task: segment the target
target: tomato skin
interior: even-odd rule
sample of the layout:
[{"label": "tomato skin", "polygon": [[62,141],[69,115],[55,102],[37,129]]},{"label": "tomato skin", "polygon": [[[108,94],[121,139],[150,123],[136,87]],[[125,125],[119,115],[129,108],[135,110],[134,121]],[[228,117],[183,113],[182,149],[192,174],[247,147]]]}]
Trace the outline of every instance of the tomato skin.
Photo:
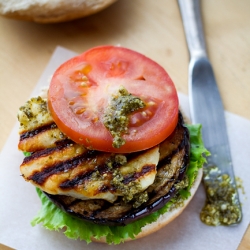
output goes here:
[{"label": "tomato skin", "polygon": [[[82,144],[88,148],[102,151],[118,153],[126,153],[140,151],[155,146],[167,138],[173,131],[176,126],[178,119],[178,98],[176,90],[172,81],[166,71],[154,61],[134,51],[125,48],[113,46],[101,46],[89,50],[82,54],[69,60],[63,64],[57,69],[52,78],[48,94],[48,106],[53,118],[59,129],[75,142]],[[130,93],[141,98],[147,104],[145,109],[132,114],[130,118],[129,133],[123,136],[126,142],[125,145],[115,149],[112,145],[113,138],[102,122],[103,115],[111,97],[118,90],[120,86],[124,86]],[[143,110],[147,116],[144,116]],[[137,118],[138,122],[134,122]]]}]

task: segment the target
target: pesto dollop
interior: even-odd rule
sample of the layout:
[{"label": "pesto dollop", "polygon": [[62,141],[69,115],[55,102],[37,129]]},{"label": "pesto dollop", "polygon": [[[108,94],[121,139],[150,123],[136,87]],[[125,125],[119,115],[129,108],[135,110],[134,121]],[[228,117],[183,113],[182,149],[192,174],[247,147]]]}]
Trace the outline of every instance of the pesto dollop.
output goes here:
[{"label": "pesto dollop", "polygon": [[142,192],[142,188],[140,182],[138,181],[132,181],[126,184],[124,182],[124,177],[121,173],[119,169],[115,169],[113,172],[113,177],[111,183],[111,184],[121,192],[123,196],[123,200],[126,204],[134,199],[137,202],[133,203],[134,208],[139,206],[144,202],[146,202],[148,198],[147,193],[142,194],[139,192]]},{"label": "pesto dollop", "polygon": [[112,144],[114,148],[119,148],[125,144],[125,139],[121,137],[128,132],[129,115],[134,112],[145,107],[145,103],[138,97],[134,96],[127,91],[124,87],[120,87],[117,94],[113,95],[110,103],[105,112],[103,122],[105,126],[110,132],[113,138],[113,144]]},{"label": "pesto dollop", "polygon": [[202,222],[208,225],[214,226],[223,225],[230,225],[238,223],[241,219],[241,211],[240,204],[237,203],[235,197],[237,193],[236,187],[232,185],[230,176],[227,174],[221,174],[219,170],[216,166],[211,166],[213,167],[208,167],[204,169],[204,183],[207,196],[206,202],[201,212],[200,217]]},{"label": "pesto dollop", "polygon": [[186,204],[184,203],[187,198],[185,195],[182,195],[183,190],[185,192],[187,191],[186,187],[187,188],[189,184],[189,179],[187,175],[185,175],[183,179],[180,181],[174,184],[174,186],[177,191],[177,192],[173,198],[173,201],[175,201],[171,204],[170,211],[174,211],[173,210],[184,206]]},{"label": "pesto dollop", "polygon": [[30,124],[35,123],[39,123],[37,122],[43,123],[46,117],[49,115],[47,106],[47,102],[39,96],[38,97],[34,97],[27,101],[24,105],[19,108],[19,111],[17,115],[18,121],[20,122],[20,126],[27,130],[29,129]]},{"label": "pesto dollop", "polygon": [[[122,194],[123,198],[122,198],[125,203],[128,203],[132,201],[132,205],[136,208],[140,206],[140,205],[148,200],[148,194],[146,191],[142,192],[142,187],[139,181],[137,180],[133,180],[128,183],[124,183],[124,177],[119,167],[116,166],[123,166],[127,163],[127,159],[125,155],[120,154],[116,154],[106,162],[107,167],[108,166],[109,170],[112,174],[112,176],[111,185],[112,185]],[[136,173],[132,172],[129,174],[132,176]]]}]

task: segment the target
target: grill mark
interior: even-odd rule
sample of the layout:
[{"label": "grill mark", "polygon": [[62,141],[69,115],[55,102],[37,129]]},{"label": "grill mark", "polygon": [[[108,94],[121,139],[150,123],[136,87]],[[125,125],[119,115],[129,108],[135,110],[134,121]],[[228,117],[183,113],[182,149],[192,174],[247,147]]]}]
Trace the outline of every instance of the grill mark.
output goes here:
[{"label": "grill mark", "polygon": [[83,173],[75,177],[74,179],[65,181],[60,184],[59,187],[64,190],[68,189],[72,189],[70,188],[75,187],[79,185],[83,184],[83,182],[91,178],[92,173],[96,171],[93,170],[91,171],[86,171]]},{"label": "grill mark", "polygon": [[[112,171],[105,163],[97,166],[96,166],[94,170],[86,171],[81,174],[70,180],[68,180],[60,184],[60,188],[66,190],[79,185],[83,184],[83,182],[91,178],[91,175],[95,172],[99,172],[102,177],[105,174],[112,173]],[[101,152],[97,151],[93,151],[87,151],[86,154],[85,158],[86,158],[89,160],[91,160],[91,158],[95,158]],[[99,191],[102,192],[104,192],[108,190],[108,187],[102,186]],[[117,168],[121,166],[121,165],[115,162],[113,164],[113,168]]]},{"label": "grill mark", "polygon": [[[138,151],[139,152],[134,152],[127,154],[125,154],[126,158],[127,158],[127,162],[133,161],[135,159],[139,157],[137,156],[141,156],[144,152],[144,151]],[[145,153],[146,151],[145,149]]]},{"label": "grill mark", "polygon": [[127,185],[129,183],[132,181],[134,181],[138,179],[142,176],[143,176],[147,173],[150,172],[155,169],[155,165],[153,164],[149,165],[147,165],[142,168],[140,172],[137,172],[132,175],[126,176],[124,177],[123,184]]},{"label": "grill mark", "polygon": [[31,162],[31,161],[39,159],[41,157],[47,156],[55,152],[60,151],[67,147],[72,146],[70,145],[75,144],[74,142],[68,139],[66,139],[62,141],[58,144],[58,147],[52,148],[47,148],[43,150],[39,151],[37,151],[31,154],[31,155],[24,158],[23,161],[22,165]]},{"label": "grill mark", "polygon": [[57,126],[53,121],[52,123],[42,126],[39,127],[35,129],[31,130],[28,131],[21,134],[20,137],[20,141],[22,141],[28,138],[31,138],[39,134],[40,133],[45,132],[49,130],[57,128]]},{"label": "grill mark", "polygon": [[102,175],[110,172],[110,168],[105,164],[101,165],[100,164],[97,168],[97,171]]},{"label": "grill mark", "polygon": [[[105,174],[106,173],[110,173],[110,169],[109,168],[106,164],[101,164],[103,165],[96,166],[94,170],[92,170],[86,171],[80,174],[74,178],[70,180],[68,180],[60,184],[60,188],[64,189],[65,190],[70,189],[79,185],[83,184],[85,181],[90,179],[93,173],[98,171],[100,174],[101,175]],[[104,192],[108,190],[108,187],[101,187],[99,191],[102,192]]]},{"label": "grill mark", "polygon": [[85,160],[85,157],[83,157],[87,154],[85,153],[76,157],[63,162],[58,163],[50,166],[46,168],[39,172],[36,172],[32,175],[27,178],[29,180],[31,180],[40,185],[42,185],[46,180],[48,178],[52,175],[62,173],[60,172],[65,172],[74,168],[80,164]]},{"label": "grill mark", "polygon": [[62,147],[66,145],[69,146],[74,144],[76,143],[69,139],[63,139],[65,140],[57,141],[55,143],[57,147]]},{"label": "grill mark", "polygon": [[109,189],[110,188],[106,185],[103,185],[98,189],[99,193],[103,193],[104,191],[104,193],[108,191]]},{"label": "grill mark", "polygon": [[[97,166],[94,170],[88,171],[86,171],[83,173],[70,180],[64,181],[66,182],[61,183],[59,187],[64,190],[70,189],[77,186],[82,184],[87,180],[89,180],[94,172],[99,171],[99,172],[102,176],[105,173],[109,173],[110,171],[107,165],[104,164],[104,165]],[[144,166],[140,172],[137,172],[131,176],[132,175],[128,175],[128,176],[124,178],[123,182],[126,186],[129,182],[139,179],[142,175],[143,177],[146,173],[150,172],[155,169],[155,165],[153,164],[151,165]],[[103,185],[97,190],[100,192],[106,192],[110,187]]]}]

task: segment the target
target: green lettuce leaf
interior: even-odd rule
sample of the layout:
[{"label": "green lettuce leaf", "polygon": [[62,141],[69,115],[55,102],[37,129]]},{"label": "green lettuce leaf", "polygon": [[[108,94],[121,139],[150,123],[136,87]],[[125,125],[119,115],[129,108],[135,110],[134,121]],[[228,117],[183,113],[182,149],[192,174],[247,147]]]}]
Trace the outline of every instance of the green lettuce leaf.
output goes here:
[{"label": "green lettuce leaf", "polygon": [[31,153],[29,152],[23,152],[24,156],[27,157],[31,155]]},{"label": "green lettuce leaf", "polygon": [[[175,198],[171,199],[164,207],[153,213],[126,226],[112,226],[98,225],[75,218],[64,212],[51,202],[44,194],[41,190],[37,188],[37,192],[41,200],[42,206],[39,212],[32,221],[30,225],[34,226],[40,223],[47,229],[56,231],[63,230],[65,235],[67,238],[84,240],[88,243],[90,243],[92,238],[100,239],[101,237],[105,237],[108,244],[118,244],[129,238],[134,239],[141,231],[142,227],[155,221],[159,218],[160,215],[165,213],[170,209],[171,205],[175,202]],[[190,195],[189,190],[196,177],[198,169],[201,168],[206,161],[205,157],[209,155],[209,153],[206,149],[203,144],[201,133],[201,125],[187,125],[190,135],[191,152],[190,153],[190,163],[186,172],[188,177],[189,183],[188,187],[179,191],[179,194],[183,199],[187,199]]]},{"label": "green lettuce leaf", "polygon": [[201,168],[206,161],[206,157],[210,155],[210,153],[205,147],[203,143],[201,130],[201,126],[200,124],[190,125],[189,124],[185,126],[188,128],[190,136],[190,163],[187,169],[186,174],[187,175],[189,180],[189,184],[188,189],[190,189],[197,175],[198,169]]}]

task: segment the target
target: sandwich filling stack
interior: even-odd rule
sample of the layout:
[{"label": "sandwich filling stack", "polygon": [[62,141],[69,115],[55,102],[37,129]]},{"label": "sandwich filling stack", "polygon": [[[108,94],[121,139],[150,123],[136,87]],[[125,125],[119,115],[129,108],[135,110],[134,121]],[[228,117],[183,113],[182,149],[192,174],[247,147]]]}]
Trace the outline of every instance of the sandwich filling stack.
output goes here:
[{"label": "sandwich filling stack", "polygon": [[193,196],[201,180],[202,166],[208,153],[201,140],[201,125],[186,125],[179,107],[177,94],[174,85],[165,70],[152,60],[134,51],[125,48],[112,46],[102,46],[90,50],[64,63],[55,73],[45,96],[33,97],[20,108],[18,114],[20,138],[18,148],[26,154],[20,168],[24,180],[34,185],[42,202],[42,209],[32,223],[34,225],[41,222],[46,228],[56,230],[64,228],[66,236],[75,239],[79,238],[88,241],[103,241],[115,244],[147,235],[159,229],[181,213]]}]

